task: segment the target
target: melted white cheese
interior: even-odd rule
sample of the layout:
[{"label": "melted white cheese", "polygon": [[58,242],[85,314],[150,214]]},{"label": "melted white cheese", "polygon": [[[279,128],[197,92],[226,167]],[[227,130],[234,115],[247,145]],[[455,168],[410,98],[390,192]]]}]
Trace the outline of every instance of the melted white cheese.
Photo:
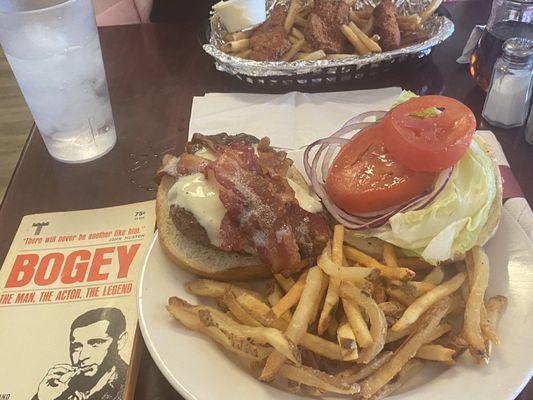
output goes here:
[{"label": "melted white cheese", "polygon": [[300,207],[305,210],[311,213],[316,213],[322,211],[322,206],[320,201],[316,195],[309,192],[308,188],[304,188],[292,180],[287,178],[289,184],[295,193],[295,197],[298,202]]},{"label": "melted white cheese", "polygon": [[[205,230],[211,243],[216,246],[220,246],[220,229],[222,220],[226,212],[226,210],[219,198],[219,193],[217,185],[205,178],[204,173],[195,173],[193,174],[181,177],[177,180],[168,192],[167,197],[169,204],[180,207],[191,213]],[[313,194],[290,179],[288,179],[288,183],[295,192],[295,197],[301,208],[309,212],[314,213],[322,211],[322,206],[319,199]],[[209,156],[207,152],[200,154],[197,152],[196,154],[205,158],[206,153]]]},{"label": "melted white cheese", "polygon": [[170,204],[180,207],[192,213],[198,222],[206,231],[210,241],[214,246],[219,246],[220,242],[220,229],[221,223],[226,211],[219,198],[219,192],[216,184],[206,179],[203,173],[196,173],[186,176],[180,177],[169,191],[167,197]]}]

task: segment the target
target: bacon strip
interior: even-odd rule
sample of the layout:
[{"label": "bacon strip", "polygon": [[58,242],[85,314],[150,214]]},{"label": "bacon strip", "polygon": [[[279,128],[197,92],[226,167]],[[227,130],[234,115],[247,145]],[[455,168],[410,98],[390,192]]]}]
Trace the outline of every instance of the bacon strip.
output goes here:
[{"label": "bacon strip", "polygon": [[213,168],[216,179],[221,186],[219,197],[226,209],[230,218],[246,233],[261,259],[269,265],[274,273],[289,269],[295,269],[299,267],[301,261],[298,244],[285,212],[284,204],[276,193],[271,182],[263,176],[245,169],[244,166],[250,165],[257,158],[254,153],[244,152],[234,149],[227,149],[214,164]]},{"label": "bacon strip", "polygon": [[201,157],[191,154],[185,153],[177,157],[166,153],[163,158],[163,164],[156,173],[156,180],[158,183],[163,175],[168,175],[177,178],[195,173],[201,172],[204,173],[207,167],[211,162]]}]

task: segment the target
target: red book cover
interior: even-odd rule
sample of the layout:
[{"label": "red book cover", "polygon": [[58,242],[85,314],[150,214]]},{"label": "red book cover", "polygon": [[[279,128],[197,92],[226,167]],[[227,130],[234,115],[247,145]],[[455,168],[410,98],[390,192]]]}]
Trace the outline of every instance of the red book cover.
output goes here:
[{"label": "red book cover", "polygon": [[28,215],[23,218],[0,271],[0,353],[4,362],[0,378],[0,400],[119,400],[131,398],[136,375],[135,356],[138,346],[136,295],[138,274],[146,251],[152,239],[155,223],[155,205],[152,201],[101,209]]}]

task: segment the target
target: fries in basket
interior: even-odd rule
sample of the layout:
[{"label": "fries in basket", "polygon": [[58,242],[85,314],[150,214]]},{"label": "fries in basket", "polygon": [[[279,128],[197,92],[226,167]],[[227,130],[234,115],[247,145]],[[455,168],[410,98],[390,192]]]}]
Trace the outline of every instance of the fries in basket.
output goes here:
[{"label": "fries in basket", "polygon": [[422,25],[426,21],[435,13],[443,0],[433,0],[422,12],[408,15],[399,15],[394,4],[389,0],[383,0],[381,4],[373,9],[366,8],[362,10],[358,9],[361,5],[353,1],[350,6],[342,0],[318,0],[314,1],[292,0],[286,4],[277,6],[266,21],[250,31],[228,33],[224,38],[224,43],[219,46],[219,50],[240,58],[248,58],[258,61],[284,61],[334,59],[366,55],[391,50],[424,41],[428,36]]},{"label": "fries in basket", "polygon": [[467,253],[466,263],[434,267],[415,259],[400,259],[393,246],[381,243],[368,251],[370,243],[357,243],[341,225],[336,225],[331,241],[317,260],[317,265],[290,277],[276,275],[267,285],[267,292],[254,291],[236,284],[199,279],[190,282],[185,286],[189,292],[198,296],[215,298],[227,309],[226,313],[208,306],[194,305],[175,297],[170,298],[167,308],[171,315],[188,329],[201,332],[253,367],[250,371],[255,377],[288,391],[317,396],[327,393],[341,394],[363,399],[381,398],[393,392],[423,368],[424,363],[431,362],[453,365],[457,356],[467,349],[478,362],[487,363],[490,358],[491,345],[499,343],[496,327],[498,317],[507,302],[504,296],[497,296],[484,300],[488,279],[488,259],[482,248],[476,247]]}]

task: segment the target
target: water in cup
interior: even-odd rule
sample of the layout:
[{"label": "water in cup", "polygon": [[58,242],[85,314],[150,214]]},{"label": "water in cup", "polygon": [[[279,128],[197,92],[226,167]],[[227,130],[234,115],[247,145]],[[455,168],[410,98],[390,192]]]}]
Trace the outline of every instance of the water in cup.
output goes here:
[{"label": "water in cup", "polygon": [[[13,14],[13,20],[20,16],[22,22],[14,28],[0,33],[5,35],[3,46],[7,58],[50,154],[59,161],[72,163],[88,161],[97,158],[111,150],[117,140],[97,30],[90,0],[73,0],[65,2],[55,0],[59,5],[51,9],[52,16],[47,16],[47,8],[36,12]],[[61,13],[61,7],[65,7],[65,12]]]}]

